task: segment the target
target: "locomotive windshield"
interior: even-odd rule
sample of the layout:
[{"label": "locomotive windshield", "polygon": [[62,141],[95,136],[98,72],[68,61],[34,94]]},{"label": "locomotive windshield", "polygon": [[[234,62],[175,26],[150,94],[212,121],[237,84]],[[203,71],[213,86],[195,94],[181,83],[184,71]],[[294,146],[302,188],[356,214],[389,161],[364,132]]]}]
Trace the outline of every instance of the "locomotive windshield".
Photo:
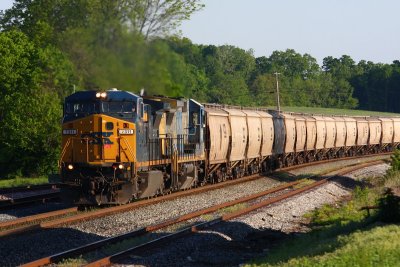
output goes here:
[{"label": "locomotive windshield", "polygon": [[107,114],[111,116],[116,116],[126,118],[135,118],[136,110],[136,103],[132,102],[102,102],[101,105],[101,109],[102,113]]},{"label": "locomotive windshield", "polygon": [[75,118],[87,116],[93,114],[103,114],[119,118],[125,118],[131,120],[135,120],[136,116],[136,102],[111,101],[106,102],[98,101],[93,102],[67,102],[65,105],[65,116],[71,118]]},{"label": "locomotive windshield", "polygon": [[71,103],[66,103],[66,105],[65,110],[66,114],[74,114],[78,115],[85,114],[95,114],[100,113],[100,108],[99,103],[95,102],[89,103],[91,102],[72,102],[74,103],[69,102]]}]

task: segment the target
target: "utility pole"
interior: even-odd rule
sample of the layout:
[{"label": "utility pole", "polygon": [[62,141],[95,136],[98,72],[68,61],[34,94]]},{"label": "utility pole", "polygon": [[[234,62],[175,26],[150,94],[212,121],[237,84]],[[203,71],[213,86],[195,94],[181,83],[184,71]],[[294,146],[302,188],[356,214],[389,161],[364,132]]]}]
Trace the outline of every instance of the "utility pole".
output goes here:
[{"label": "utility pole", "polygon": [[281,111],[280,106],[280,101],[279,90],[279,86],[278,75],[281,74],[277,72],[273,73],[275,74],[276,80],[276,91],[277,107],[279,113]]}]

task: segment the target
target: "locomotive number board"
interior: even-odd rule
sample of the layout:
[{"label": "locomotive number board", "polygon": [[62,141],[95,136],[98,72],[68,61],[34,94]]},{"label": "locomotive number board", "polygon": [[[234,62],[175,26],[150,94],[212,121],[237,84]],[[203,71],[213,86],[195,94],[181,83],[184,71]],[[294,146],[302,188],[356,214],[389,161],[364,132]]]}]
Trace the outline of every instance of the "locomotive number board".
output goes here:
[{"label": "locomotive number board", "polygon": [[119,134],[122,135],[130,135],[134,134],[134,130],[132,129],[119,129]]},{"label": "locomotive number board", "polygon": [[75,129],[63,129],[63,135],[75,135],[77,134],[77,130]]}]

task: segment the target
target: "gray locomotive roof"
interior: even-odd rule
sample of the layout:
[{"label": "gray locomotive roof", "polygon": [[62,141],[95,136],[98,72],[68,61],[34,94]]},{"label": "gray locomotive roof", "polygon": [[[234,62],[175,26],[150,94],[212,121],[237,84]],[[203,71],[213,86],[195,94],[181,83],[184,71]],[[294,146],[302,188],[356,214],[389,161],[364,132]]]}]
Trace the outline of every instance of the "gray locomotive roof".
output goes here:
[{"label": "gray locomotive roof", "polygon": [[[139,97],[131,92],[115,90],[108,90],[110,91],[106,91],[107,95],[107,97],[102,101],[136,101]],[[96,93],[100,92],[102,91],[96,91],[93,90],[89,91],[79,91],[69,96],[64,99],[68,102],[84,102],[88,101],[99,100],[99,98],[96,98]]]}]

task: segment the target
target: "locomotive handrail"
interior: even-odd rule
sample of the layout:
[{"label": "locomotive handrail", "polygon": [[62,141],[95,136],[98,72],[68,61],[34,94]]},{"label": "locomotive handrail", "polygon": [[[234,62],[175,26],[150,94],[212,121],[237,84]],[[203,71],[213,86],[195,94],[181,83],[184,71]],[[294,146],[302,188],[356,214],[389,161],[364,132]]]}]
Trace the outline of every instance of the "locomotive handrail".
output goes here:
[{"label": "locomotive handrail", "polygon": [[64,156],[68,147],[71,142],[71,138],[68,138],[67,143],[65,144],[61,154],[60,159],[58,162],[58,167],[61,167],[61,164],[63,161]]}]

